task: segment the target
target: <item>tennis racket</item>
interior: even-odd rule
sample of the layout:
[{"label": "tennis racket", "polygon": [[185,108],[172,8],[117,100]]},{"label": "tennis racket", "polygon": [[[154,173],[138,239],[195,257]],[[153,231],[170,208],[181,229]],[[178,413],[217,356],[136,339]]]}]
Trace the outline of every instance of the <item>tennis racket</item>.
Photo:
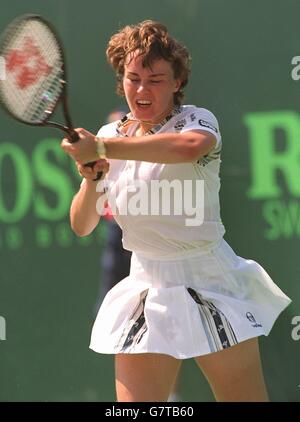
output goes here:
[{"label": "tennis racket", "polygon": [[[2,34],[0,41],[0,56],[4,59],[6,79],[0,81],[0,102],[6,111],[15,119],[25,124],[33,126],[47,126],[57,128],[65,132],[70,142],[77,142],[79,138],[78,133],[74,131],[69,111],[67,96],[67,81],[64,50],[61,42],[53,26],[39,15],[27,14],[14,19]],[[65,124],[54,122],[49,120],[60,102],[62,103]],[[103,172],[98,172],[96,180],[101,178]],[[85,165],[93,168],[95,161]]]}]

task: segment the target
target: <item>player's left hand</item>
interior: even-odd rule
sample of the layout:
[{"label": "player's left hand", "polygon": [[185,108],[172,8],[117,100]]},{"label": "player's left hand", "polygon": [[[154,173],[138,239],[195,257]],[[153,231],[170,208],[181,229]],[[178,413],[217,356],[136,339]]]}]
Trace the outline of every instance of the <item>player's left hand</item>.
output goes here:
[{"label": "player's left hand", "polygon": [[101,160],[96,161],[93,167],[85,166],[77,162],[76,163],[77,169],[80,175],[89,181],[95,181],[99,173],[101,172],[101,178],[98,180],[102,180],[105,177],[109,170],[109,163],[108,161],[104,159],[99,159]]}]

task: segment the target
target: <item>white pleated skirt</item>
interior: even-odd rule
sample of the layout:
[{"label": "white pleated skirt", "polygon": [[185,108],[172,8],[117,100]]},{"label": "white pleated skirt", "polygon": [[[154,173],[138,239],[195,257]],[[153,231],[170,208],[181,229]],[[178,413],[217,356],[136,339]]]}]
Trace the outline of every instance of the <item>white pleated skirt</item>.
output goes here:
[{"label": "white pleated skirt", "polygon": [[185,359],[215,352],[225,349],[245,340],[262,335],[268,335],[276,319],[291,301],[272,280],[265,270],[255,261],[237,256],[224,239],[212,249],[190,252],[183,257],[171,259],[148,259],[132,254],[130,275],[117,284],[106,296],[99,311],[92,330],[90,348],[96,352],[109,354],[126,353],[160,353],[170,355],[179,359]]}]

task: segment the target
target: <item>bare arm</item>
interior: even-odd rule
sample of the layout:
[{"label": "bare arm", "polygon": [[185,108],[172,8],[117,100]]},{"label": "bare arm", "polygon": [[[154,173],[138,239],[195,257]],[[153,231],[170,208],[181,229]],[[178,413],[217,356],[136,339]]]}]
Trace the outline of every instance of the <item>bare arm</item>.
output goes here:
[{"label": "bare arm", "polygon": [[[206,131],[189,131],[182,133],[166,133],[135,137],[99,138],[104,141],[106,149],[106,156],[113,159],[145,161],[159,163],[175,163],[194,162],[202,156],[206,155],[216,145],[216,139],[213,135]],[[62,148],[74,158],[77,162],[84,163],[96,160],[98,156],[97,153],[97,138],[86,130],[82,129],[77,129],[81,140],[71,145],[66,138],[62,143]]]},{"label": "bare arm", "polygon": [[99,222],[101,214],[99,208],[100,202],[103,207],[105,202],[104,192],[99,192],[99,188],[97,189],[98,182],[93,180],[97,174],[98,171],[103,171],[103,173],[107,173],[109,167],[107,162],[104,160],[99,160],[94,169],[88,168],[78,165],[81,174],[85,176],[86,180],[81,186],[78,192],[73,199],[70,210],[70,218],[72,230],[79,236],[87,236],[92,232]]},{"label": "bare arm", "polygon": [[180,163],[197,161],[201,156],[205,155],[215,146],[216,140],[214,136],[208,132],[201,131],[188,131],[181,134],[171,133],[166,133],[130,138],[109,138],[104,140],[108,158],[123,159],[161,163]]}]

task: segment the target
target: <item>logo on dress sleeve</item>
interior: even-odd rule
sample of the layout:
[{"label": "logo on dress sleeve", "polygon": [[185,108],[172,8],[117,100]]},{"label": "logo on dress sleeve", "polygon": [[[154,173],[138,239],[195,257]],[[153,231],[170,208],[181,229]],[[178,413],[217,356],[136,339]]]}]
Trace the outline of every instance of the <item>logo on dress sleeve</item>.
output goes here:
[{"label": "logo on dress sleeve", "polygon": [[183,120],[180,120],[177,122],[176,123],[174,126],[174,128],[176,132],[180,132],[187,123],[186,119],[181,119]]},{"label": "logo on dress sleeve", "polygon": [[254,328],[262,327],[262,325],[256,321],[254,316],[251,312],[247,312],[246,315],[247,318]]},{"label": "logo on dress sleeve", "polygon": [[217,133],[218,133],[218,129],[215,127],[210,123],[202,119],[199,119],[198,122],[200,126],[209,128]]},{"label": "logo on dress sleeve", "polygon": [[191,122],[194,122],[196,119],[195,113],[192,113],[190,116]]}]

